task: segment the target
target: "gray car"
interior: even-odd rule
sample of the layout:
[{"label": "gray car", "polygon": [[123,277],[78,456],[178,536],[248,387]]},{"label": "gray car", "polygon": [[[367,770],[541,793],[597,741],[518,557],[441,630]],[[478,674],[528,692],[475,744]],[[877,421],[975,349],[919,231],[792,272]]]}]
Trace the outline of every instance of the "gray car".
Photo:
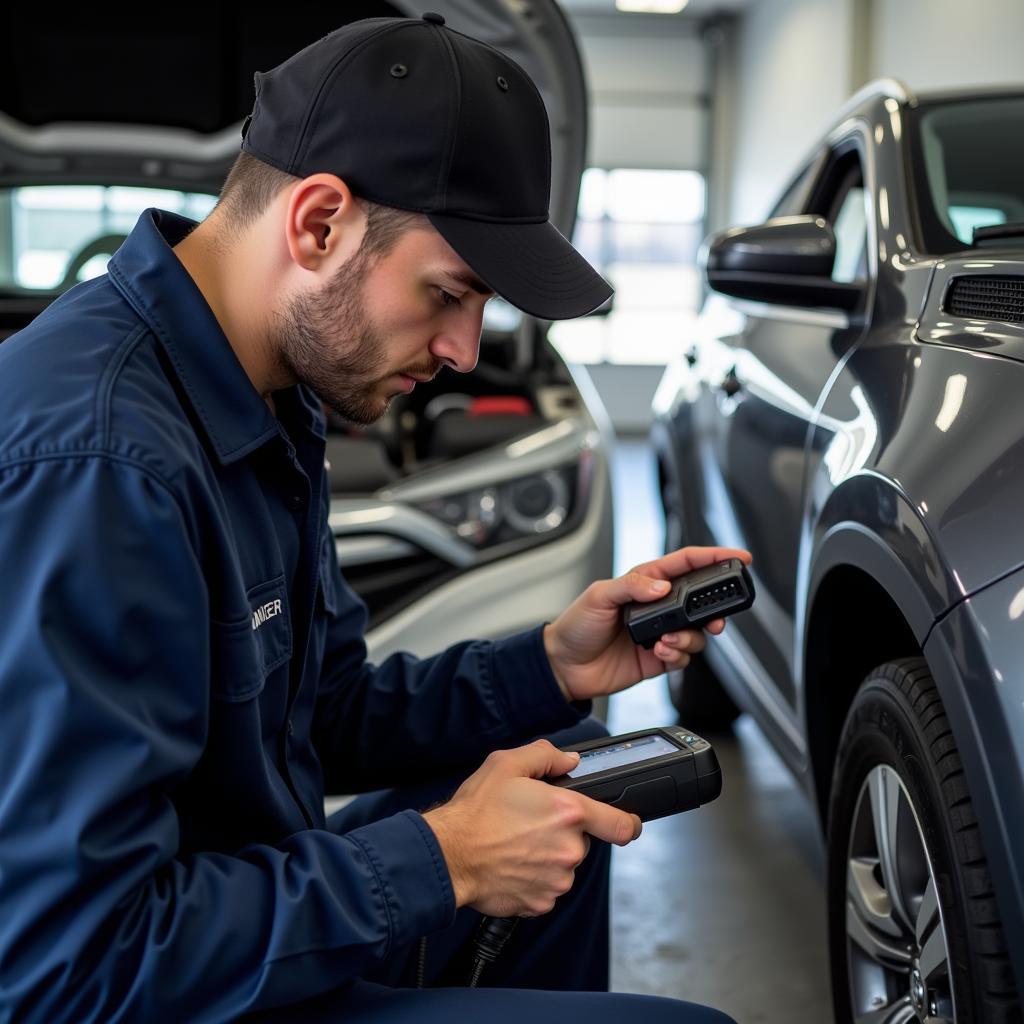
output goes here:
[{"label": "gray car", "polygon": [[764,225],[725,231],[709,239],[703,254],[710,293],[695,337],[685,341],[657,390],[653,434],[667,524],[666,546],[719,543],[751,549],[758,600],[669,685],[683,722],[697,731],[725,727],[742,708],[750,712],[810,795],[827,839],[829,925],[835,1014],[840,1023],[1020,1021],[1024,955],[1024,456],[1024,96],[986,93],[918,97],[889,80],[858,93],[802,166]]},{"label": "gray car", "polygon": [[[447,373],[395,400],[386,417],[366,430],[332,419],[328,446],[332,499],[330,520],[344,574],[370,607],[368,646],[374,660],[400,649],[426,655],[467,637],[494,638],[554,617],[594,579],[612,574],[612,512],[608,465],[610,427],[590,380],[562,360],[547,340],[547,325],[494,300],[488,306],[478,368],[466,376]],[[140,8],[119,19],[115,32],[98,32],[88,10],[33,26],[36,14],[18,15],[23,37],[5,39],[5,72],[0,78],[0,339],[23,326],[58,294],[102,270],[143,208],[157,205],[200,220],[207,213],[239,148],[241,122],[252,106],[252,72],[268,69],[350,18],[422,14],[423,4],[397,1],[299,6],[286,19],[254,17],[248,9],[169,27],[166,10]],[[553,0],[521,5],[495,0],[438,0],[430,5],[452,26],[491,43],[521,63],[541,88],[552,126],[551,220],[568,236],[572,232],[586,143],[586,101],[579,54],[565,18]]]}]

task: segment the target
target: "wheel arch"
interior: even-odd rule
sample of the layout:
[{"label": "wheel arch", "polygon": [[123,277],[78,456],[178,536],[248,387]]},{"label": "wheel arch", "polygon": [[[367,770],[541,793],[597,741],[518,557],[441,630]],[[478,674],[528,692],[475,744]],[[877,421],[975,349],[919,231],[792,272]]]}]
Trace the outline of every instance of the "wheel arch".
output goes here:
[{"label": "wheel arch", "polygon": [[803,693],[809,765],[815,805],[822,823],[826,825],[835,758],[842,728],[856,693],[871,670],[882,663],[904,657],[922,656],[922,647],[904,612],[871,573],[859,564],[837,563],[824,570],[817,586],[807,623]]},{"label": "wheel arch", "polygon": [[[921,540],[921,533],[902,532],[903,545],[890,543],[891,538],[852,520],[834,519],[826,530],[823,526],[810,570],[800,643],[802,680],[799,689],[809,742],[808,761],[809,781],[821,822],[826,828],[836,749],[845,717],[863,679],[876,666],[900,657],[923,656],[943,704],[964,771],[1003,916],[1019,986],[1024,987],[1024,878],[1019,865],[1024,843],[1019,827],[1019,794],[1024,792],[1024,763],[1011,754],[1013,725],[1007,718],[1007,688],[995,668],[1015,664],[1019,641],[1005,612],[1015,592],[1023,593],[1024,568],[965,600],[961,597],[935,606],[944,588],[939,576],[945,568],[936,550],[904,543],[909,535]],[[1009,634],[996,636],[982,626],[986,618],[991,622],[1006,620]],[[919,586],[914,572],[931,569],[925,585]],[[993,609],[970,611],[987,598]],[[865,615],[863,608],[882,610]]]}]

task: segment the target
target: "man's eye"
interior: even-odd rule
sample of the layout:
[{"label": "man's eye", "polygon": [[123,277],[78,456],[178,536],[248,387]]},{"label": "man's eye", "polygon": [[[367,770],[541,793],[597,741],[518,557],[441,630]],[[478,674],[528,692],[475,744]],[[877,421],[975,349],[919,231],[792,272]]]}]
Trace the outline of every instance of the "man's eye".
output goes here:
[{"label": "man's eye", "polygon": [[460,306],[461,304],[460,299],[442,288],[438,288],[440,295],[442,304],[445,306]]}]

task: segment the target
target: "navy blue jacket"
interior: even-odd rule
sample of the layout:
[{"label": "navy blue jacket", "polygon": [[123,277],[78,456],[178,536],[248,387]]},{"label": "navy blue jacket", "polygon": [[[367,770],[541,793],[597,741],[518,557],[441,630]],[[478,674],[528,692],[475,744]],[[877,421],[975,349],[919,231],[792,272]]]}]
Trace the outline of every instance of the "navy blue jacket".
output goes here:
[{"label": "navy blue jacket", "polygon": [[502,642],[466,642],[424,661],[397,654],[376,667],[366,661],[364,607],[339,574],[328,527],[323,415],[314,396],[300,386],[275,394],[276,419],[249,381],[203,297],[170,248],[194,225],[173,215],[148,210],[102,277],[72,289],[0,350],[0,1019],[45,1021],[144,1020],[213,1021],[315,995],[365,971],[397,948],[452,922],[455,909],[449,875],[434,835],[420,815],[409,811],[339,836],[324,829],[323,793],[373,789],[479,762],[488,752],[579,720],[554,682],[538,629]]}]

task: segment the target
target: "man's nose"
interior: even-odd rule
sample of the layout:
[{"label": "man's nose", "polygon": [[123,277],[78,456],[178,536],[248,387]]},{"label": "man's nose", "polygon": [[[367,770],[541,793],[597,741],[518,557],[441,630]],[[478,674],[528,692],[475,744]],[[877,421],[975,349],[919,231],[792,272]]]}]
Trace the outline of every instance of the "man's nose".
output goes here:
[{"label": "man's nose", "polygon": [[460,317],[458,324],[450,324],[436,334],[429,347],[431,354],[446,365],[459,372],[465,373],[473,370],[477,365],[482,327],[482,312],[475,316]]}]

